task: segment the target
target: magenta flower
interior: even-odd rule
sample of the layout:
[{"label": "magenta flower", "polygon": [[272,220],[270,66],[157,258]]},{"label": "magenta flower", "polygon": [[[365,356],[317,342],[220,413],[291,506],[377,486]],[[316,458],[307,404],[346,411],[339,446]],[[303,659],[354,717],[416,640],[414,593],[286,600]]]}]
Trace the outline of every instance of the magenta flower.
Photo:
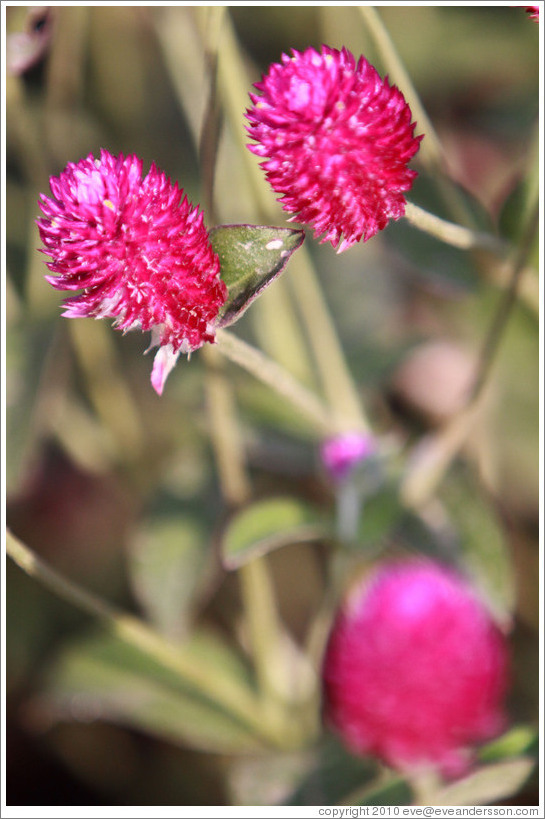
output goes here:
[{"label": "magenta flower", "polygon": [[99,160],[90,156],[75,163],[69,163],[60,176],[49,179],[53,198],[41,194],[40,206],[45,217],[37,220],[45,253],[53,259],[46,266],[56,274],[45,278],[55,289],[82,292],[65,300],[63,316],[70,317],[114,318],[114,327],[125,332],[134,329],[152,332],[151,347],[158,346],[150,382],[159,395],[180,352],[188,354],[215,338],[215,319],[227,296],[227,288],[219,277],[219,260],[211,247],[201,212],[190,204],[182,190],[152,164],[149,173],[142,179],[142,161],[135,156],[114,156],[102,149]]},{"label": "magenta flower", "polygon": [[292,49],[292,57],[283,53],[280,64],[272,64],[268,73],[255,87],[261,94],[249,94],[254,106],[245,112],[250,125],[247,130],[257,144],[248,146],[253,153],[264,159],[261,165],[284,210],[297,215],[298,222],[312,226],[317,237],[323,235],[321,242],[329,241],[340,253],[362,239],[366,241],[386,226],[390,219],[398,219],[405,214],[405,194],[411,187],[417,172],[407,169],[407,164],[417,152],[421,137],[415,137],[411,111],[400,91],[381,78],[373,66],[362,56],[357,61],[345,47],[340,51],[323,45],[320,53],[310,47],[302,53]]},{"label": "magenta flower", "polygon": [[533,6],[528,6],[526,7],[526,11],[530,17],[530,18],[535,20],[537,23],[539,20],[539,6],[535,5]]},{"label": "magenta flower", "polygon": [[323,664],[324,716],[350,750],[358,754],[374,755],[393,767],[404,771],[434,765],[446,776],[458,776],[469,767],[472,745],[495,736],[504,727],[503,703],[507,688],[508,658],[506,639],[466,582],[454,572],[423,559],[386,564],[372,575],[370,580],[355,587],[333,625]]},{"label": "magenta flower", "polygon": [[331,437],[323,442],[320,449],[321,460],[327,472],[334,481],[342,481],[348,476],[358,464],[376,452],[376,444],[374,439],[371,435],[358,432],[348,432]]}]

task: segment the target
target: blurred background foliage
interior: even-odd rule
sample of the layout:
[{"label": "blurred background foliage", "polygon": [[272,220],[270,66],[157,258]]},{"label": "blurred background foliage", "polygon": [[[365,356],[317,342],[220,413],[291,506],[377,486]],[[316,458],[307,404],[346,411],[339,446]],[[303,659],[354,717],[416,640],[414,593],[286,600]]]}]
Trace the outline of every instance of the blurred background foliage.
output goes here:
[{"label": "blurred background foliage", "polygon": [[[204,46],[214,19],[205,6],[7,7],[8,61],[6,119],[7,522],[14,534],[65,575],[128,611],[141,615],[172,640],[183,642],[204,625],[208,632],[194,648],[220,679],[248,678],[248,644],[239,577],[220,563],[219,546],[229,512],[219,484],[210,432],[205,362],[199,353],[179,363],[161,399],[150,389],[147,339],[136,333],[122,337],[103,322],[59,320],[59,294],[47,285],[36,225],[38,194],[49,190],[48,177],[91,152],[134,153],[180,182],[194,203],[203,199],[198,137],[209,93]],[[329,600],[334,551],[328,538],[313,537],[276,549],[266,557],[290,661],[278,668],[295,676],[277,681],[280,692],[311,724],[303,748],[263,750],[253,736],[204,704],[201,710],[176,681],[116,639],[101,637],[87,616],[57,598],[7,562],[7,803],[13,805],[410,804],[409,785],[367,761],[349,757],[319,725],[319,647],[340,589]],[[350,577],[372,557],[392,550],[459,553],[510,629],[515,676],[509,704],[513,728],[503,743],[483,750],[483,762],[499,766],[493,781],[474,779],[461,791],[443,794],[444,804],[537,804],[537,777],[531,773],[538,713],[538,412],[538,242],[488,382],[486,405],[446,476],[428,502],[409,514],[401,506],[394,482],[372,497],[355,546],[342,552],[342,577]],[[373,426],[401,474],[424,442],[459,412],[485,333],[502,292],[502,267],[492,257],[455,250],[401,222],[340,256],[307,235],[306,245],[328,303],[352,374]],[[514,6],[428,6],[382,6],[379,11],[444,146],[449,172],[478,226],[516,241],[537,179],[538,26]],[[224,365],[234,393],[254,500],[278,497],[296,500],[300,524],[309,506],[317,520],[334,516],[335,495],[318,462],[319,435],[287,403],[233,364]],[[364,55],[384,74],[387,70],[356,6],[281,5],[228,7],[223,24],[230,24],[239,63],[253,83],[282,52],[323,43]],[[238,99],[231,53],[218,89],[239,114],[223,116],[215,181],[215,222],[286,223],[264,181],[257,195],[240,137],[248,89]],[[235,333],[263,350],[313,390],[319,386],[295,297],[297,253],[285,274],[238,322]],[[420,174],[409,199],[449,219],[432,173],[416,161]]]}]

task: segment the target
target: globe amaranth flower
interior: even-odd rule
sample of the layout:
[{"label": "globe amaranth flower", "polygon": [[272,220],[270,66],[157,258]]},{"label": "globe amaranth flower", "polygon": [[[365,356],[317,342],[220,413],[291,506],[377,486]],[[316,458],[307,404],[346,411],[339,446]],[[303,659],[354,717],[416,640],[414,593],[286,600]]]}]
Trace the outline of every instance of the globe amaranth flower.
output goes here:
[{"label": "globe amaranth flower", "polygon": [[41,194],[40,208],[45,216],[37,220],[44,251],[52,260],[46,265],[55,275],[45,277],[56,290],[83,291],[65,300],[63,316],[70,317],[114,318],[114,326],[124,332],[134,329],[152,332],[151,347],[160,346],[154,361],[151,382],[158,395],[162,393],[165,381],[180,352],[188,354],[215,338],[215,319],[227,296],[227,289],[219,277],[219,259],[212,249],[201,211],[190,204],[183,191],[152,164],[149,173],[142,179],[142,161],[134,155],[113,157],[107,150],[102,150],[98,159],[90,155],[76,163],[69,163],[60,176],[49,179],[53,198]]},{"label": "globe amaranth flower", "polygon": [[456,573],[427,560],[412,559],[385,563],[371,574],[369,579],[356,585],[333,624],[323,663],[324,717],[352,752],[374,756],[402,771],[435,766],[444,776],[458,776],[470,766],[472,746],[496,735],[505,724],[504,699],[507,690],[509,662],[506,639],[468,583]]},{"label": "globe amaranth flower", "polygon": [[374,438],[369,434],[358,432],[346,432],[328,438],[322,442],[320,449],[321,460],[329,476],[336,482],[341,481],[348,477],[355,467],[364,460],[376,452],[377,447]]},{"label": "globe amaranth flower", "polygon": [[272,64],[267,74],[254,86],[261,94],[250,94],[253,106],[246,111],[248,133],[256,141],[248,149],[264,160],[261,165],[272,188],[281,195],[279,201],[286,212],[297,214],[299,223],[311,225],[322,243],[329,241],[340,253],[362,239],[366,241],[386,226],[390,219],[399,219],[405,212],[405,194],[411,187],[417,172],[406,167],[417,151],[421,137],[415,137],[411,111],[400,91],[381,78],[373,66],[362,56],[357,60],[345,47],[340,51],[323,45],[320,52],[310,47],[302,53],[292,49],[292,56],[283,53],[280,63]]}]

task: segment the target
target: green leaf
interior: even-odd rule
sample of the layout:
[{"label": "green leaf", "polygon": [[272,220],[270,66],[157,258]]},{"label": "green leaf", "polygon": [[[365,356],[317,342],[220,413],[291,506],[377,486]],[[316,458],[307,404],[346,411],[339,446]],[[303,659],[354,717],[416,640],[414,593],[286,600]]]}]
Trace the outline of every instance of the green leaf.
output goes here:
[{"label": "green leaf", "polygon": [[411,805],[413,797],[410,786],[406,781],[399,777],[393,776],[392,778],[375,785],[361,789],[351,794],[342,804],[349,805],[370,805],[374,806],[383,805]]},{"label": "green leaf", "polygon": [[434,804],[439,806],[458,805],[488,805],[492,803],[497,803],[516,793],[526,782],[535,766],[535,760],[523,757],[485,766],[459,781],[440,790],[437,794]]},{"label": "green leaf", "polygon": [[[155,661],[142,651],[113,635],[102,633],[67,646],[47,675],[40,705],[53,721],[78,719],[83,721],[104,720],[136,728],[172,742],[204,751],[219,753],[253,753],[263,747],[254,730],[244,722],[189,686],[172,670]],[[221,685],[223,680],[240,687],[245,697],[253,696],[244,668],[233,653],[211,635],[199,633],[182,649],[202,666],[203,658],[210,665],[210,674]]]},{"label": "green leaf", "polygon": [[316,514],[308,505],[295,498],[280,497],[256,502],[234,515],[228,524],[224,533],[221,550],[223,564],[228,569],[235,569],[255,558],[286,545],[317,539],[324,536],[326,527],[317,520]]},{"label": "green leaf", "polygon": [[514,757],[535,752],[537,753],[538,733],[535,728],[527,725],[517,725],[498,738],[481,747],[478,752],[479,759],[483,762],[492,762],[504,759],[508,757]]},{"label": "green leaf", "polygon": [[457,529],[465,566],[469,569],[476,584],[480,588],[500,619],[509,618],[514,610],[516,593],[511,555],[502,525],[492,501],[486,497],[478,485],[464,469],[452,473],[446,482],[442,493],[443,501]]},{"label": "green leaf", "polygon": [[333,736],[326,734],[322,743],[315,753],[314,758],[309,760],[310,767],[307,774],[301,778],[299,783],[283,804],[292,806],[315,805],[359,804],[350,800],[350,795],[354,793],[361,794],[365,788],[372,787],[378,776],[377,766],[373,759],[356,756],[348,752]]},{"label": "green leaf", "polygon": [[192,601],[197,590],[207,554],[204,529],[197,522],[181,516],[172,516],[155,522],[139,534],[130,555],[130,566],[132,585],[137,598],[150,619],[158,629],[172,639],[179,639],[185,634]]},{"label": "green leaf", "polygon": [[223,225],[212,229],[210,233],[211,245],[220,258],[221,277],[228,289],[229,295],[220,313],[218,327],[226,327],[238,320],[249,306],[274,279],[282,273],[293,252],[304,242],[304,231],[277,227],[246,225]]},{"label": "green leaf", "polygon": [[366,499],[362,509],[361,517],[359,523],[357,539],[357,547],[364,549],[382,544],[400,524],[406,514],[406,509],[402,506],[397,485],[393,483],[384,485],[377,493]]}]

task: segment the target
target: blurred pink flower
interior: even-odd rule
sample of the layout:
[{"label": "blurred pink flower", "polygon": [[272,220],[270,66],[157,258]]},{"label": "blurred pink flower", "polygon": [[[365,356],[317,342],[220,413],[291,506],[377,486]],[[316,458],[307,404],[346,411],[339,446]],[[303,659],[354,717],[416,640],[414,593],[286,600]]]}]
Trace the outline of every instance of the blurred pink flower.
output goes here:
[{"label": "blurred pink flower", "polygon": [[324,441],[321,446],[320,453],[322,462],[327,472],[334,481],[340,481],[347,477],[358,464],[376,451],[376,444],[374,439],[371,435],[358,432],[346,432],[330,438]]},{"label": "blurred pink flower", "polygon": [[6,35],[6,68],[11,74],[18,75],[24,74],[42,61],[48,53],[53,34],[55,10],[46,6],[34,6],[27,9],[23,31],[15,31]]},{"label": "blurred pink flower", "polygon": [[400,91],[381,78],[373,66],[362,56],[357,60],[345,47],[340,51],[323,45],[320,53],[310,47],[302,53],[292,49],[292,57],[282,54],[281,63],[272,64],[267,75],[254,86],[261,94],[250,94],[253,106],[245,112],[250,125],[246,130],[256,143],[248,146],[253,153],[265,160],[261,164],[272,187],[281,196],[279,200],[285,211],[299,215],[290,219],[311,225],[322,243],[329,241],[340,253],[362,239],[366,241],[387,225],[389,219],[399,219],[405,212],[405,193],[411,188],[416,172],[405,167],[418,150],[421,137],[415,137],[411,111]]},{"label": "blurred pink flower", "polygon": [[403,770],[435,766],[446,776],[456,776],[468,769],[471,759],[471,746],[492,737],[502,730],[505,722],[503,703],[508,683],[508,655],[506,639],[466,582],[454,572],[424,559],[386,564],[353,590],[333,625],[323,664],[324,717],[354,753],[374,755],[393,767]]},{"label": "blurred pink flower", "polygon": [[539,20],[539,6],[535,5],[533,6],[528,6],[526,7],[526,11],[529,15],[531,19],[534,19],[537,23]]},{"label": "blurred pink flower", "polygon": [[182,190],[152,164],[149,173],[142,179],[142,161],[134,155],[115,157],[101,149],[100,160],[90,156],[75,163],[69,163],[60,176],[49,179],[53,198],[41,194],[40,208],[45,216],[37,220],[45,253],[53,259],[46,266],[57,275],[45,277],[55,289],[83,292],[65,300],[64,317],[113,318],[115,327],[125,332],[134,329],[152,332],[151,347],[158,346],[151,378],[154,389],[161,394],[167,377],[180,352],[188,354],[215,338],[214,322],[228,292],[219,275],[219,260],[211,247],[201,212],[189,203]]}]

